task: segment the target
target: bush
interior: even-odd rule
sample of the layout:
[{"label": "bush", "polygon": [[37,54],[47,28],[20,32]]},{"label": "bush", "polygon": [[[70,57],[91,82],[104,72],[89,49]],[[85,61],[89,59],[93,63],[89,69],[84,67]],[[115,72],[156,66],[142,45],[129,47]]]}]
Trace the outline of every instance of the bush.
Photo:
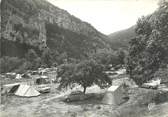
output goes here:
[{"label": "bush", "polygon": [[7,56],[0,58],[0,66],[1,72],[0,70],[1,73],[10,72],[19,68],[20,65],[22,65],[24,61],[22,60],[24,59],[20,59],[17,57],[10,57]]},{"label": "bush", "polygon": [[26,58],[25,65],[26,69],[29,69],[34,70],[41,66],[42,62],[42,60],[41,59],[33,49],[29,49],[26,55],[25,54]]},{"label": "bush", "polygon": [[168,68],[160,68],[156,73],[155,71],[154,77],[156,78],[160,78],[162,83],[165,83],[163,82],[167,83],[168,81]]},{"label": "bush", "polygon": [[168,92],[161,92],[163,93],[159,93],[155,96],[154,100],[157,104],[162,103],[168,101]]},{"label": "bush", "polygon": [[24,58],[13,57],[5,56],[1,58],[0,59],[0,72],[2,73],[11,72],[22,73],[29,69],[34,70],[40,67],[42,63],[42,61],[40,57],[38,57],[38,56],[34,50],[32,49],[31,48],[25,56],[26,56],[26,59]]},{"label": "bush", "polygon": [[120,49],[116,51],[114,51],[103,49],[99,49],[96,53],[92,54],[89,56],[91,60],[92,59],[93,59],[100,64],[102,64],[106,66],[110,66],[108,65],[111,64],[113,65],[113,67],[125,64],[124,58],[125,60],[126,55],[124,51]]}]

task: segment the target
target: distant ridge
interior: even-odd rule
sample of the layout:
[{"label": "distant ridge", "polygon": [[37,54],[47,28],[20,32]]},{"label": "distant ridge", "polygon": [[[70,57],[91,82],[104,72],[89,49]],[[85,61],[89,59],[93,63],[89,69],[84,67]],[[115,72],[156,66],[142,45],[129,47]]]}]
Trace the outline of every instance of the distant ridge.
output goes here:
[{"label": "distant ridge", "polygon": [[134,26],[130,27],[130,28],[119,31],[112,33],[109,35],[108,35],[110,39],[111,45],[112,48],[115,49],[121,48],[128,49],[130,39],[131,40],[134,36],[135,38],[135,31],[134,33],[135,27],[136,26]]}]

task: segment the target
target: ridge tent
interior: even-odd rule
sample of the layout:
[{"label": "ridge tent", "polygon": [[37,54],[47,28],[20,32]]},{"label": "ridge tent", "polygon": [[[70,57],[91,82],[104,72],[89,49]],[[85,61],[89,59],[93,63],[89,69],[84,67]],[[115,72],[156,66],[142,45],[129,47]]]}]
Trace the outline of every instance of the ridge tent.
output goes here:
[{"label": "ridge tent", "polygon": [[30,97],[39,96],[40,94],[38,91],[31,86],[27,85],[23,85],[21,84],[15,93],[15,95],[25,97]]},{"label": "ridge tent", "polygon": [[126,90],[124,86],[125,85],[115,85],[117,86],[112,86],[108,88],[102,100],[102,103],[105,104],[114,105],[115,106],[120,104],[124,102],[126,97],[127,97],[126,94]]}]

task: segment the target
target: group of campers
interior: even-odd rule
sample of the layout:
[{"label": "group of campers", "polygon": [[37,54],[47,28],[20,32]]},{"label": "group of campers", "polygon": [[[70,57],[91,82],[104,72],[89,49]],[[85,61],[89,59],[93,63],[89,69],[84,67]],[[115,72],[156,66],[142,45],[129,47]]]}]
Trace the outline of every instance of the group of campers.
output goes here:
[{"label": "group of campers", "polygon": [[[9,95],[14,95],[22,97],[34,97],[38,96],[42,93],[48,93],[51,91],[52,83],[54,82],[53,78],[54,79],[56,80],[56,76],[55,72],[52,74],[48,75],[47,73],[52,72],[48,69],[39,69],[37,73],[37,71],[32,72],[32,78],[31,82],[23,82],[19,83],[7,84],[3,85],[1,89],[1,94],[4,95],[8,96]],[[103,103],[101,104],[115,105],[119,105],[128,100],[129,99],[128,92],[128,88],[131,87],[138,87],[133,80],[132,80],[127,77],[125,77],[125,78],[113,80],[112,84],[113,85],[106,89],[101,102]],[[75,94],[68,96],[71,98],[75,100],[81,100],[77,97],[83,97],[79,94],[73,93]],[[147,86],[150,84],[150,86],[156,86],[153,84],[157,84],[157,87],[160,83],[160,79],[155,81],[151,82],[153,83],[146,83],[145,86]],[[121,73],[117,73],[120,74],[126,73],[125,72],[124,70],[120,70]],[[16,76],[19,77],[21,76]],[[81,96],[78,96],[79,95]]]},{"label": "group of campers", "polygon": [[[52,76],[50,73],[50,75],[46,75],[49,71],[49,69],[41,69],[41,67],[38,71],[34,71],[31,73],[32,77],[33,84],[32,82],[23,82],[19,83],[7,84],[3,85],[1,89],[1,94],[6,96],[13,95],[23,97],[34,97],[38,96],[42,93],[46,93],[50,92],[52,83],[53,83],[53,77],[54,76],[55,78],[55,74]],[[105,93],[102,99],[102,103],[104,104],[117,105],[123,103],[128,97],[126,89],[127,89],[124,83],[119,83],[121,84],[115,84],[108,88],[107,88]],[[20,79],[21,76],[20,75],[16,75],[16,78],[19,79]]]},{"label": "group of campers", "polygon": [[[2,93],[9,95],[14,95],[22,97],[34,97],[38,96],[42,93],[44,93],[40,91],[36,85],[29,85],[25,83],[15,83],[13,84],[8,84],[3,86],[3,90],[4,92]],[[128,96],[126,92],[127,86],[124,84],[120,84],[122,85],[113,85],[107,89],[102,99],[102,102],[103,104],[118,105],[122,103],[128,99]],[[48,79],[46,78],[39,78],[41,79],[36,79],[36,83],[37,85],[43,83],[44,83],[44,79]],[[45,87],[46,89],[47,91],[47,87]]]},{"label": "group of campers", "polygon": [[9,84],[5,84],[1,86],[1,95],[7,96],[10,95],[14,95],[24,97],[31,97],[38,96],[42,93],[46,93],[50,92],[51,86],[51,85],[56,79],[56,69],[46,68],[45,69],[39,68],[39,70],[37,71],[33,71],[25,73],[24,75],[29,76],[29,78],[24,78],[23,75],[19,74],[13,74],[11,75],[15,75],[15,79],[21,82]]}]

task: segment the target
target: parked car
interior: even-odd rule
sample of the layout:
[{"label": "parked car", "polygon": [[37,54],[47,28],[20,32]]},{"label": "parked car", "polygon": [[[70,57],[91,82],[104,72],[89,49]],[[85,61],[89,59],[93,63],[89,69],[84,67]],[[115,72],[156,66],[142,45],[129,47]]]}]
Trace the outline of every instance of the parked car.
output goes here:
[{"label": "parked car", "polygon": [[162,79],[155,79],[157,80],[152,80],[148,82],[143,84],[142,87],[145,88],[157,89],[160,84],[161,80]]},{"label": "parked car", "polygon": [[39,75],[38,71],[33,71],[32,70],[31,75]]},{"label": "parked car", "polygon": [[37,85],[37,88],[36,89],[41,93],[49,93],[51,89],[51,87],[47,85],[43,84],[44,85]]},{"label": "parked car", "polygon": [[11,72],[7,72],[9,73],[6,73],[5,77],[11,79],[15,79],[16,75],[16,73]]},{"label": "parked car", "polygon": [[104,72],[108,75],[119,75],[114,71],[106,71]]},{"label": "parked car", "polygon": [[77,101],[81,101],[86,99],[90,97],[89,96],[85,94],[81,91],[75,91],[71,92],[68,96],[66,96],[64,101],[67,102]]}]

